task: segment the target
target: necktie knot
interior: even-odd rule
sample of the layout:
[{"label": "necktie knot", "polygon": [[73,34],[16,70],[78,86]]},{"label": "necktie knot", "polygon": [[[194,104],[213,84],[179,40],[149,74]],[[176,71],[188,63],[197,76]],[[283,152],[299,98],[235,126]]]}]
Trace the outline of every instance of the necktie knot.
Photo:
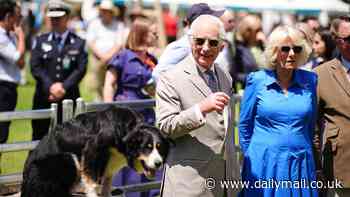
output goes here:
[{"label": "necktie knot", "polygon": [[213,71],[209,69],[210,70],[205,71],[206,76],[207,75],[208,84],[209,88],[213,91],[211,92],[217,92],[218,90],[218,84],[217,79],[214,72]]}]

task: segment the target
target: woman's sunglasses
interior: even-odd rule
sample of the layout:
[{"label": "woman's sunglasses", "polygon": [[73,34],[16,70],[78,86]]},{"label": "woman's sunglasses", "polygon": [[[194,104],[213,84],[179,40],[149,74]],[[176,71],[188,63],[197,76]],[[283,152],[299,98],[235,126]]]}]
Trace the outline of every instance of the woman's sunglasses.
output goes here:
[{"label": "woman's sunglasses", "polygon": [[281,49],[282,52],[289,53],[290,50],[292,49],[294,53],[301,53],[303,49],[303,47],[301,46],[292,46],[294,47],[286,46],[282,46]]},{"label": "woman's sunglasses", "polygon": [[220,42],[220,40],[214,39],[209,39],[196,37],[192,37],[193,41],[194,41],[195,45],[200,46],[204,45],[205,41],[207,40],[210,47],[218,47]]}]

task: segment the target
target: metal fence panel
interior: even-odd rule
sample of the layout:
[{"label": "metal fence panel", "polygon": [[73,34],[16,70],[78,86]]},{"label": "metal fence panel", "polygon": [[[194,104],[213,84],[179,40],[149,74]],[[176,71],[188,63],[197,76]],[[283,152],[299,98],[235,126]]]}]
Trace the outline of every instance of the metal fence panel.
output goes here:
[{"label": "metal fence panel", "polygon": [[86,103],[86,112],[88,112],[100,110],[112,105],[118,106],[127,107],[135,109],[152,108],[155,106],[155,100],[153,99],[145,99],[143,100],[139,100],[123,101],[119,101],[104,103]]},{"label": "metal fence panel", "polygon": [[52,114],[51,115],[52,110],[50,109],[44,109],[40,110],[36,110],[24,111],[4,112],[1,112],[0,115],[0,121],[2,122],[7,121],[17,120],[21,120],[40,119],[45,119],[50,118]]},{"label": "metal fence panel", "polygon": [[64,122],[69,120],[73,118],[73,109],[74,105],[73,104],[73,100],[69,99],[67,99],[62,102],[62,121]]},{"label": "metal fence panel", "polygon": [[[67,100],[63,101],[63,109],[62,118],[65,122],[70,119],[79,114],[86,112],[90,112],[100,110],[112,105],[119,106],[127,107],[135,109],[149,108],[153,108],[155,105],[155,100],[153,99],[138,100],[128,101],[119,101],[107,103],[85,103],[83,99],[80,98],[76,100],[76,104],[75,115],[74,113],[73,104],[73,100]],[[35,110],[27,111],[5,112],[0,113],[0,121],[7,121],[25,119],[42,119],[51,118],[50,131],[57,123],[57,104],[52,104],[51,109]],[[151,181],[153,182],[130,185],[119,187],[116,188],[122,190],[125,192],[138,192],[147,191],[151,189],[155,189],[160,188],[161,181]],[[38,141],[31,142],[24,142],[9,144],[0,144],[0,152],[8,152],[33,149],[38,143]],[[18,182],[22,181],[22,174],[12,174],[10,175],[0,176],[0,185],[13,182]],[[233,95],[232,99],[234,114],[233,122],[231,123],[233,127],[237,126],[237,121],[235,109],[236,109],[235,104],[241,100],[241,96],[237,95]],[[236,144],[236,151],[239,151],[239,146]]]},{"label": "metal fence panel", "polygon": [[[56,126],[57,122],[57,104],[53,103],[55,104],[51,104],[51,108],[49,109],[30,110],[24,111],[1,112],[0,113],[0,122],[10,121],[15,120],[22,120],[45,119],[51,119],[49,131],[50,131]],[[22,151],[27,150],[31,150],[35,148],[39,141],[28,141],[26,142],[20,142],[8,144],[0,144],[0,154],[6,152]],[[20,182],[22,179],[22,173],[17,173],[19,174],[3,175],[0,176],[0,185]],[[0,188],[1,193],[3,188]]]},{"label": "metal fence panel", "polygon": [[23,151],[27,150],[31,150],[35,148],[39,142],[39,140],[35,140],[37,141],[24,142],[20,142],[7,144],[0,144],[0,153],[8,152]]},{"label": "metal fence panel", "polygon": [[[125,192],[125,193],[132,192],[144,192],[153,189],[159,189],[161,185],[161,181],[151,181],[153,182],[144,183],[129,185],[122,186],[118,187],[115,188],[118,189],[119,189]],[[113,190],[112,193],[113,195]]]}]

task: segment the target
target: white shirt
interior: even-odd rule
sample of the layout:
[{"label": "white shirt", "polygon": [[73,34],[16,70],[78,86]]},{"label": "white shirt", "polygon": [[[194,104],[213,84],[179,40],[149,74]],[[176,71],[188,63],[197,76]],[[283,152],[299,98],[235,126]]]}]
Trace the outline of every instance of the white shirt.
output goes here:
[{"label": "white shirt", "polygon": [[86,38],[89,43],[95,42],[96,49],[103,53],[107,52],[116,44],[124,44],[126,41],[127,36],[128,32],[127,28],[125,27],[123,23],[117,21],[113,21],[110,25],[107,25],[107,26],[103,24],[100,18],[97,18],[90,23],[88,27]]},{"label": "white shirt", "polygon": [[7,31],[1,27],[0,28],[0,81],[5,81],[14,83],[18,84],[19,83],[21,78],[20,71],[20,70],[16,63],[19,59],[20,57],[20,53],[21,52],[17,51],[16,44],[16,40],[14,36],[13,35],[9,35],[5,32]]}]

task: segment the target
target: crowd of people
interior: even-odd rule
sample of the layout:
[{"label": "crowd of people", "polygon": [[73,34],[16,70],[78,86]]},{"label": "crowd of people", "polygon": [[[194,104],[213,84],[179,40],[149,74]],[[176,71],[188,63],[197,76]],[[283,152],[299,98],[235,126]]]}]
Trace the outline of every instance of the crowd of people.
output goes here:
[{"label": "crowd of people", "polygon": [[[114,5],[112,0],[103,0],[96,5],[99,15],[86,23],[85,33],[77,32],[72,17],[72,7],[61,0],[49,0],[45,15],[48,22],[48,31],[37,35],[28,42],[22,28],[21,4],[11,0],[0,0],[0,111],[13,111],[16,106],[18,86],[21,80],[21,70],[25,65],[25,50],[29,48],[30,60],[28,65],[36,83],[32,109],[46,109],[53,103],[58,103],[58,118],[62,112],[62,100],[80,98],[79,84],[86,75],[89,64],[92,71],[88,80],[89,87],[95,96],[95,101],[106,102],[156,98],[156,108],[139,110],[148,124],[157,125],[164,135],[172,139],[175,145],[171,150],[163,171],[157,172],[157,179],[162,181],[161,191],[155,190],[145,193],[131,193],[126,196],[182,196],[186,197],[259,196],[269,197],[312,196],[344,197],[350,195],[350,167],[346,164],[350,159],[350,151],[346,148],[350,138],[346,131],[350,126],[350,16],[337,17],[326,27],[322,27],[316,17],[307,17],[292,24],[278,24],[268,33],[263,31],[261,18],[258,14],[236,13],[228,9],[214,9],[205,3],[194,4],[189,8],[183,21],[183,35],[179,34],[178,18],[171,15],[168,7],[164,8],[163,19],[168,44],[162,53],[158,53],[159,24],[156,19],[140,12],[131,14],[128,24],[118,18],[122,10]],[[208,178],[216,180],[241,180],[253,183],[260,180],[287,181],[339,181],[342,188],[300,188],[295,187],[281,188],[226,188],[216,187],[209,190],[205,185]],[[233,124],[230,100],[233,94],[244,92],[241,100],[238,130],[243,162],[240,174],[235,173],[240,166],[234,164],[234,136],[228,125]],[[114,185],[121,185],[149,181],[144,175],[137,174],[132,168],[125,168],[115,176]],[[50,120],[32,120],[33,140],[39,140],[48,132]],[[9,122],[0,123],[0,143],[6,143],[9,131]],[[26,43],[31,43],[31,47],[26,47]]]}]

